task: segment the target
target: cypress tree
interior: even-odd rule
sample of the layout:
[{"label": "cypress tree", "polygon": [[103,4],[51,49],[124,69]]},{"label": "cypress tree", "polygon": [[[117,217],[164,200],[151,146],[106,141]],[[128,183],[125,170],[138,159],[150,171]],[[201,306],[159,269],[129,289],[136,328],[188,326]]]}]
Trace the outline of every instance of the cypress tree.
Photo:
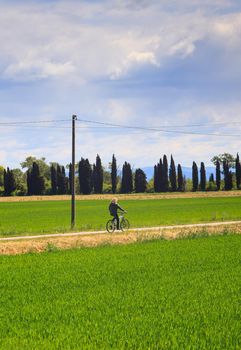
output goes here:
[{"label": "cypress tree", "polygon": [[163,192],[164,190],[164,184],[163,167],[163,163],[161,157],[160,160],[158,164],[157,172],[158,188],[158,192]]},{"label": "cypress tree", "polygon": [[233,171],[229,170],[229,190],[232,190],[233,186],[233,181],[232,172]]},{"label": "cypress tree", "polygon": [[93,188],[93,181],[92,179],[93,173],[91,165],[88,159],[86,158],[84,166],[84,175],[85,183],[84,187],[85,189],[85,193],[83,194],[90,194],[92,192]]},{"label": "cypress tree", "polygon": [[79,175],[79,179],[80,193],[86,194],[90,194],[92,190],[92,169],[88,159],[81,158],[81,160],[79,163],[78,169]]},{"label": "cypress tree", "polygon": [[111,177],[112,189],[112,193],[114,194],[116,193],[117,185],[117,168],[116,159],[114,155],[114,153],[112,157],[111,170]]},{"label": "cypress tree", "polygon": [[216,163],[216,186],[218,191],[220,190],[221,184],[221,174],[220,167],[220,163],[218,160]]},{"label": "cypress tree", "polygon": [[192,191],[195,192],[197,191],[198,187],[198,168],[196,163],[194,162],[193,161],[192,170],[192,178],[193,186]]},{"label": "cypress tree", "polygon": [[84,189],[84,160],[82,157],[78,164],[78,176],[80,191],[80,193],[83,193]]},{"label": "cypress tree", "polygon": [[9,191],[8,186],[8,178],[7,173],[8,169],[7,167],[7,172],[4,168],[4,195],[7,196]]},{"label": "cypress tree", "polygon": [[209,182],[215,183],[214,182],[214,177],[213,173],[211,173],[209,178]]},{"label": "cypress tree", "polygon": [[233,186],[232,179],[232,173],[229,168],[229,165],[227,161],[223,161],[223,165],[224,179],[224,189],[227,190],[231,190]]},{"label": "cypress tree", "polygon": [[101,162],[101,160],[98,154],[97,155],[96,160],[96,164],[94,170],[94,181],[93,186],[94,184],[94,189],[95,193],[102,193],[103,191],[103,170]]},{"label": "cypress tree", "polygon": [[11,196],[12,194],[16,189],[16,182],[14,176],[12,169],[11,171],[7,166],[7,170],[8,171],[4,170],[4,195],[7,196]]},{"label": "cypress tree", "polygon": [[176,172],[175,163],[171,154],[171,160],[169,172],[169,177],[171,186],[171,190],[174,192],[178,191],[177,190],[177,185]]},{"label": "cypress tree", "polygon": [[57,171],[56,169],[57,173],[57,193],[59,194],[63,194],[63,186],[64,188],[63,181],[64,183],[62,173],[62,168],[58,163],[57,166]]},{"label": "cypress tree", "polygon": [[168,190],[168,163],[166,155],[164,155],[163,158],[162,171],[163,187],[163,192],[167,192]]},{"label": "cypress tree", "polygon": [[239,154],[237,152],[237,156],[235,162],[236,178],[236,183],[237,189],[240,189],[241,177],[241,167],[239,158]]},{"label": "cypress tree", "polygon": [[57,163],[56,173],[57,191],[58,194],[67,194],[68,192],[68,178],[66,176],[65,171],[65,167],[58,164]]},{"label": "cypress tree", "polygon": [[121,193],[127,193],[126,176],[127,178],[126,171],[127,163],[126,161],[123,165],[122,170],[121,186]]},{"label": "cypress tree", "polygon": [[140,193],[142,193],[146,191],[147,184],[146,175],[142,169],[136,169],[134,178],[135,186],[135,192]]},{"label": "cypress tree", "polygon": [[39,166],[36,162],[33,162],[31,173],[31,180],[30,180],[32,188],[32,194],[35,195],[41,195],[44,193],[45,187],[44,177],[40,175]]},{"label": "cypress tree", "polygon": [[227,190],[228,190],[228,166],[226,161],[223,161],[223,166],[224,182],[224,189]]},{"label": "cypress tree", "polygon": [[92,177],[92,169],[88,159],[85,160],[84,169],[84,176],[85,182],[84,187],[85,189],[83,193],[86,194],[90,194],[92,191],[93,186]]},{"label": "cypress tree", "polygon": [[31,169],[28,169],[27,172],[27,195],[29,195],[29,196],[33,194],[32,187],[32,182],[31,173]]},{"label": "cypress tree", "polygon": [[122,167],[122,171],[121,184],[121,193],[127,193],[126,186],[126,165],[127,163],[125,162]]},{"label": "cypress tree", "polygon": [[131,167],[130,163],[127,163],[127,188],[128,192],[132,192],[133,190],[133,176]]},{"label": "cypress tree", "polygon": [[154,166],[154,188],[155,192],[161,192],[163,188],[162,170],[162,169],[162,162],[161,158],[158,164]]},{"label": "cypress tree", "polygon": [[200,189],[203,191],[207,190],[206,189],[206,173],[205,166],[203,162],[201,162],[200,173]]},{"label": "cypress tree", "polygon": [[96,164],[93,164],[92,169],[93,169],[92,172],[92,180],[94,193],[98,193],[97,191],[98,183],[97,185],[98,180],[97,179]]},{"label": "cypress tree", "polygon": [[16,183],[13,171],[11,170],[9,170],[9,177],[8,175],[9,179],[8,178],[9,186],[9,192],[11,196],[12,194],[16,189]]},{"label": "cypress tree", "polygon": [[68,177],[66,177],[65,168],[63,165],[61,169],[62,174],[63,188],[63,194],[67,194],[68,192]]},{"label": "cypress tree", "polygon": [[161,192],[162,186],[162,180],[161,176],[162,172],[162,160],[160,159],[159,163],[157,165],[157,175],[156,173],[157,179],[157,192]]},{"label": "cypress tree", "polygon": [[36,195],[36,190],[38,186],[37,181],[38,183],[38,179],[40,175],[39,172],[39,168],[37,163],[35,162],[33,162],[30,174],[31,178],[30,180],[32,189],[32,195]]},{"label": "cypress tree", "polygon": [[57,194],[57,172],[56,167],[52,164],[50,169],[51,171],[51,182],[52,194],[55,195]]},{"label": "cypress tree", "polygon": [[129,193],[133,191],[133,185],[132,172],[131,167],[129,163],[125,162],[123,165],[122,172],[121,191],[121,193]]},{"label": "cypress tree", "polygon": [[182,192],[183,190],[184,192],[184,180],[181,166],[182,165],[178,164],[178,169],[177,167],[178,175],[178,191]]}]

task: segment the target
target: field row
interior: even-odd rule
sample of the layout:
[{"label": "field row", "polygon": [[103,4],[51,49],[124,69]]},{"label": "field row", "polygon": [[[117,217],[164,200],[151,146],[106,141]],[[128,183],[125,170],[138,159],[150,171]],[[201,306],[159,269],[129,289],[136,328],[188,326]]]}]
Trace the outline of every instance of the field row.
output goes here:
[{"label": "field row", "polygon": [[46,349],[176,349],[241,349],[240,324],[241,317],[240,298],[240,252],[241,236],[228,236],[168,241],[157,241],[129,245],[100,247],[93,249],[79,249],[39,254],[0,257],[1,271],[0,289],[1,293],[0,303],[1,307],[0,328],[0,349]]},{"label": "field row", "polygon": [[[128,212],[127,216],[130,221],[132,227],[146,227],[166,225],[174,225],[190,223],[196,223],[235,220],[241,220],[241,197],[223,197],[221,198],[188,198],[149,200],[123,200],[119,203]],[[70,204],[66,201],[37,201],[34,202],[0,203],[0,236],[5,236],[62,232],[66,232],[70,230]],[[105,200],[86,200],[84,201],[77,201],[76,210],[76,231],[103,230],[109,217],[108,207],[109,201]]]}]

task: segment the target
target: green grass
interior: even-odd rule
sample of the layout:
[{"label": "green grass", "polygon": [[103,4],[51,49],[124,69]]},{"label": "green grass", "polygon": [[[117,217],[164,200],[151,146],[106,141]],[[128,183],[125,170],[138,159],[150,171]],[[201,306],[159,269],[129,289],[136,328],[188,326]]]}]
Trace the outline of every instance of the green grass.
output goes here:
[{"label": "green grass", "polygon": [[241,236],[230,235],[171,241],[155,241],[124,246],[113,246],[65,251],[51,251],[41,254],[31,254],[16,256],[0,256],[0,350],[42,349],[106,349],[199,349],[241,349],[241,295],[240,282],[241,270],[240,259]]},{"label": "green grass", "polygon": [[[145,200],[124,200],[119,203],[127,210],[129,219],[132,227],[144,227],[160,225],[166,225],[228,220],[241,220],[241,197],[226,197],[221,198],[204,198]],[[70,230],[70,203],[66,201],[37,201],[35,202],[14,202],[0,203],[0,235],[3,236],[21,234],[60,232],[65,232]],[[76,210],[76,230],[103,230],[109,217],[108,210],[108,206],[109,202],[105,200],[87,200],[83,201],[77,201]]]}]

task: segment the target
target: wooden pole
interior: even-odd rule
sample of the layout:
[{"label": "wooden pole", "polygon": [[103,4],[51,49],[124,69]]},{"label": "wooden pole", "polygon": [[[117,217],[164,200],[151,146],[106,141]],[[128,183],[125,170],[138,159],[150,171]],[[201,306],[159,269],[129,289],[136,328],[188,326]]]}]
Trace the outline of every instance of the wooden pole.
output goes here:
[{"label": "wooden pole", "polygon": [[71,202],[71,228],[74,228],[75,226],[75,185],[75,121],[77,120],[77,116],[73,114],[72,119],[72,155],[71,180],[72,195]]}]

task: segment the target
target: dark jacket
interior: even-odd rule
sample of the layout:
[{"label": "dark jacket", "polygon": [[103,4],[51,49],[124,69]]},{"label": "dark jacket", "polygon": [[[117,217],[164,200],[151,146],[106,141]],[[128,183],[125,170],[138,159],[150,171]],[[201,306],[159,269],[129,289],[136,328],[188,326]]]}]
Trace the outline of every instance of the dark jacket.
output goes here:
[{"label": "dark jacket", "polygon": [[119,205],[114,203],[110,203],[109,208],[110,213],[112,216],[116,216],[117,214],[117,210],[120,209],[118,210],[124,211],[124,209],[122,209]]}]

